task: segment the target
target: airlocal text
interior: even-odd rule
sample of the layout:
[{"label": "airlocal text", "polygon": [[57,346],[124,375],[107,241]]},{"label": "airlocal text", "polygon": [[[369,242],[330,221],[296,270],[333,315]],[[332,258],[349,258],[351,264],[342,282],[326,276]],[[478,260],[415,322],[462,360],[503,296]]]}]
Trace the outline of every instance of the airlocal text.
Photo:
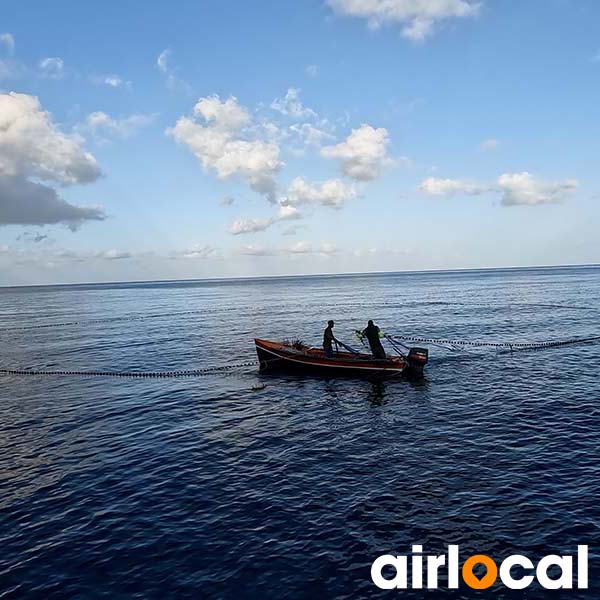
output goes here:
[{"label": "airlocal text", "polygon": [[[488,588],[495,584],[499,577],[503,585],[510,589],[517,590],[527,588],[536,578],[539,585],[548,590],[563,589],[575,588],[574,575],[576,571],[576,587],[580,589],[588,589],[588,545],[578,545],[576,556],[551,554],[543,557],[535,564],[525,555],[515,554],[507,557],[499,563],[490,556],[483,554],[474,554],[465,559],[461,567],[460,550],[458,545],[448,545],[447,554],[425,556],[421,545],[412,545],[412,556],[400,555],[381,555],[372,563],[371,576],[375,585],[381,589],[438,589],[438,577],[446,582],[449,589],[459,588],[460,580],[470,588],[479,590]],[[477,565],[484,565],[486,574],[476,575],[473,571]],[[383,573],[384,569],[392,578],[384,577]],[[518,573],[513,572],[513,567],[519,567]],[[547,573],[552,570],[552,577]],[[479,568],[478,573],[484,570]]]}]

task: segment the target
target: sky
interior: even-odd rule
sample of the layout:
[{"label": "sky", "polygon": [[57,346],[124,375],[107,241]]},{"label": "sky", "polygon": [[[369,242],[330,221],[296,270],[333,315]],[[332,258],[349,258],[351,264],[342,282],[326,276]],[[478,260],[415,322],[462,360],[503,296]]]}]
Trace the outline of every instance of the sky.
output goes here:
[{"label": "sky", "polygon": [[87,2],[25,0],[0,7],[0,285],[469,268],[600,263],[600,4],[595,0],[332,0],[206,0]]}]

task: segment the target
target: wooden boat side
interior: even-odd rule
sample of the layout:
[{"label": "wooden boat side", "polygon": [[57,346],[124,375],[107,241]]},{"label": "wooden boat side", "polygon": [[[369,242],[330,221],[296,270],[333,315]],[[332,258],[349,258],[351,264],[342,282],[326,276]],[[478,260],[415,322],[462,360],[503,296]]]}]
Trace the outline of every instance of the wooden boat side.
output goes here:
[{"label": "wooden boat side", "polygon": [[258,357],[261,364],[261,370],[286,369],[305,371],[318,371],[326,373],[363,374],[387,374],[396,375],[402,373],[406,366],[406,362],[400,358],[376,359],[369,355],[362,354],[357,355],[347,352],[339,352],[332,358],[326,357],[323,350],[315,348],[296,349],[286,344],[267,340],[255,339]]}]

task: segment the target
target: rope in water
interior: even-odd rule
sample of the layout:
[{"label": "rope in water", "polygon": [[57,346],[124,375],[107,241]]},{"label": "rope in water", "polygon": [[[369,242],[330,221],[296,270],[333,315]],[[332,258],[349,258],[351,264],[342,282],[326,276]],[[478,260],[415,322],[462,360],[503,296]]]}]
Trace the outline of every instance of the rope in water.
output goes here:
[{"label": "rope in water", "polygon": [[410,336],[394,335],[388,335],[386,336],[392,340],[399,340],[416,343],[431,344],[444,346],[467,347],[486,347],[516,349],[531,349],[556,347],[591,342],[600,340],[600,335],[583,338],[573,338],[565,340],[555,340],[536,342],[488,342],[482,341],[452,340],[433,338],[426,338]]},{"label": "rope in water", "polygon": [[258,364],[256,360],[200,369],[171,371],[90,371],[68,370],[46,370],[24,369],[16,369],[4,368],[0,369],[0,374],[9,375],[61,376],[88,376],[93,377],[97,376],[110,377],[139,378],[163,378],[196,377],[226,372],[244,367],[255,366]]}]

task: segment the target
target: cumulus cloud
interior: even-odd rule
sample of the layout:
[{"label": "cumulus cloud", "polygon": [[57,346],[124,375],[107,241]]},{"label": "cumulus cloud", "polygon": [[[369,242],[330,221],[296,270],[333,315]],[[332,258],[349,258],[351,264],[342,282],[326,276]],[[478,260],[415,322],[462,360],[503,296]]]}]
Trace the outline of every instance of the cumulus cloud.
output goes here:
[{"label": "cumulus cloud", "polygon": [[75,206],[62,199],[53,188],[43,183],[52,183],[64,186],[94,182],[102,174],[94,157],[82,149],[78,139],[64,134],[58,129],[47,112],[43,110],[37,98],[24,94],[0,94],[0,224],[35,225],[63,223],[74,229],[86,220],[102,220],[107,218],[100,208]]},{"label": "cumulus cloud", "polygon": [[386,24],[395,24],[400,26],[402,35],[413,41],[422,41],[433,33],[438,24],[453,18],[460,18],[473,17],[478,14],[481,2],[473,0],[326,0],[327,4],[338,14],[366,19],[370,27],[376,29]]},{"label": "cumulus cloud", "polygon": [[10,55],[14,54],[15,47],[15,43],[14,36],[10,33],[7,32],[0,34],[0,45],[2,45]]},{"label": "cumulus cloud", "polygon": [[364,124],[353,130],[346,140],[336,145],[326,146],[321,150],[322,157],[340,159],[342,173],[352,179],[360,181],[368,181],[377,178],[380,174],[383,167],[392,161],[387,157],[388,133],[385,128],[375,128],[368,124]]},{"label": "cumulus cloud", "polygon": [[90,154],[82,150],[77,139],[64,134],[54,125],[49,114],[43,110],[37,97],[12,92],[7,94],[0,94],[0,175],[33,177],[66,185],[96,181],[101,173],[95,158]]},{"label": "cumulus cloud", "polygon": [[266,218],[262,219],[254,218],[245,218],[234,221],[230,227],[229,232],[233,235],[238,235],[261,232],[265,230],[273,224],[274,222],[272,218]]},{"label": "cumulus cloud", "polygon": [[110,134],[125,138],[129,137],[142,128],[152,123],[155,119],[157,115],[135,114],[125,118],[116,119],[101,111],[97,111],[88,115],[85,122],[79,129],[83,131],[89,131],[95,135]]},{"label": "cumulus cloud", "polygon": [[255,127],[251,127],[253,121],[246,109],[240,105],[234,96],[222,102],[218,96],[200,98],[194,109],[194,117],[181,117],[173,128],[168,129],[167,133],[179,143],[186,145],[198,159],[206,171],[215,171],[219,179],[240,178],[256,192],[263,195],[271,202],[275,202],[276,185],[274,177],[283,165],[279,158],[280,149],[276,142],[260,139]]},{"label": "cumulus cloud", "polygon": [[99,221],[106,219],[106,215],[100,207],[83,207],[70,204],[60,197],[53,188],[39,183],[35,183],[21,177],[0,176],[0,225],[42,225],[63,223],[68,225],[70,229],[75,230],[84,222],[92,220]]},{"label": "cumulus cloud", "polygon": [[428,178],[421,183],[418,189],[422,193],[433,196],[451,196],[459,194],[474,195],[480,195],[487,192],[502,193],[501,205],[505,206],[526,205],[541,205],[561,202],[567,195],[578,187],[578,182],[573,179],[554,182],[543,181],[535,178],[528,172],[504,174],[498,178],[496,185],[483,185],[462,180],[448,179]]},{"label": "cumulus cloud", "polygon": [[299,97],[300,90],[295,88],[289,88],[284,97],[275,99],[271,104],[271,108],[279,112],[283,115],[298,119],[314,118],[318,115],[311,109],[303,105]]},{"label": "cumulus cloud", "polygon": [[459,194],[474,195],[479,195],[489,191],[490,187],[462,180],[445,178],[447,179],[430,177],[424,180],[418,188],[421,193],[432,196],[451,196]]},{"label": "cumulus cloud", "polygon": [[561,202],[567,195],[578,187],[578,182],[573,179],[555,182],[548,182],[537,180],[528,172],[505,174],[501,175],[498,179],[498,185],[502,193],[502,197],[501,204],[505,206],[526,205],[540,205]]},{"label": "cumulus cloud", "polygon": [[346,201],[355,198],[357,194],[354,186],[344,184],[340,179],[332,179],[318,183],[311,183],[307,181],[302,177],[296,177],[289,185],[286,196],[282,201],[283,206],[298,206],[306,204],[320,205],[338,209],[342,208]]},{"label": "cumulus cloud", "polygon": [[52,79],[61,79],[64,74],[64,62],[62,58],[56,57],[47,57],[40,60],[39,64],[39,68],[42,75],[44,77]]}]

